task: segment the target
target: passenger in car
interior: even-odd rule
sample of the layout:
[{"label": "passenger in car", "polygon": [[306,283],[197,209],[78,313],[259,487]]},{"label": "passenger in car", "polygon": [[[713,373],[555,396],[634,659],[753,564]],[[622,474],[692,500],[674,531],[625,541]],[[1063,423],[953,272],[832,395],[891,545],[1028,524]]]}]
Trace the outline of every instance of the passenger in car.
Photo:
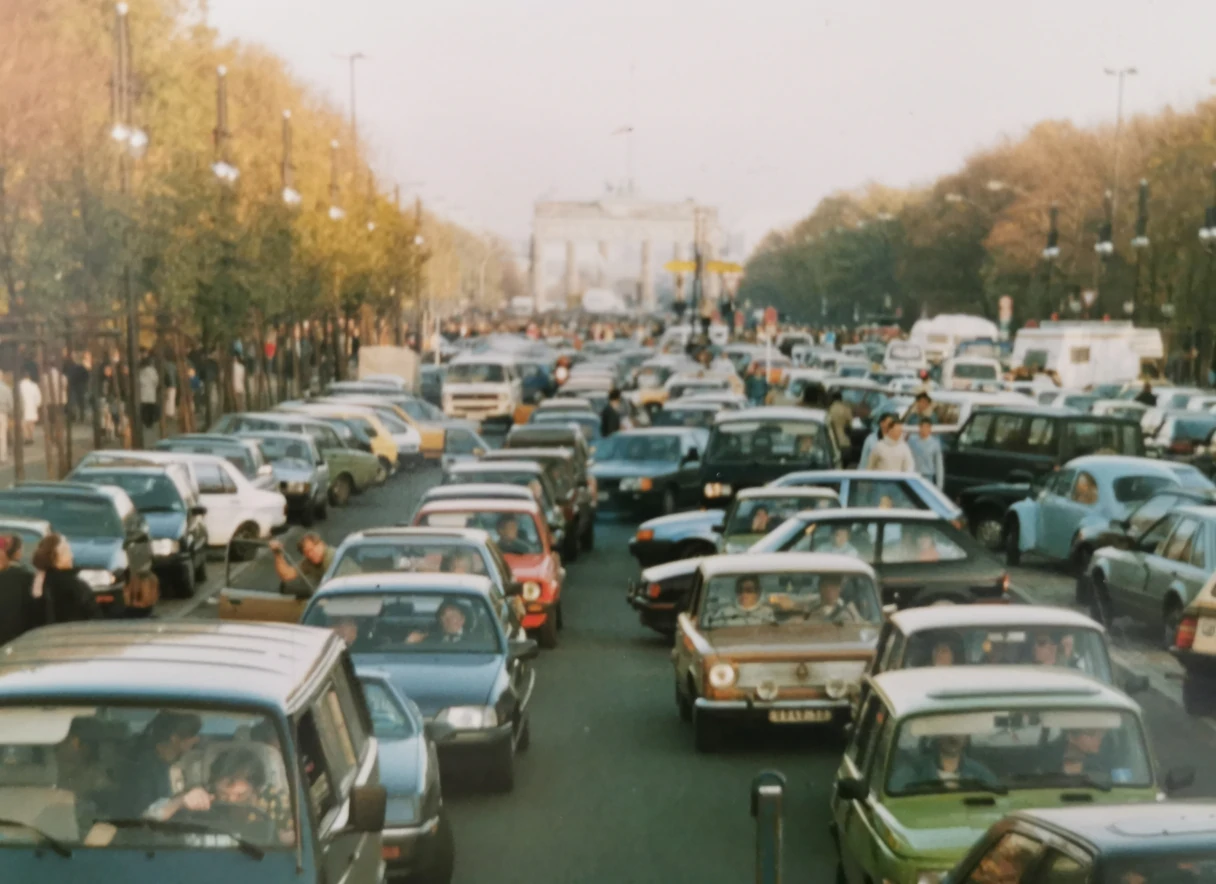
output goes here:
[{"label": "passenger in car", "polygon": [[808,613],[808,617],[836,623],[852,623],[859,622],[863,619],[853,602],[845,602],[842,598],[842,587],[840,577],[826,575],[820,580],[819,591],[819,604],[812,607]]},{"label": "passenger in car", "polygon": [[444,555],[441,560],[440,571],[446,573],[479,573],[475,570],[473,554],[466,550],[455,550]]},{"label": "passenger in car", "polygon": [[[168,711],[161,711],[153,718],[132,745],[124,767],[118,776],[120,816],[140,817],[158,802],[175,796],[174,766],[199,743],[202,724],[198,715]],[[204,789],[194,789],[179,796],[184,806],[202,810],[210,803]]]},{"label": "passenger in car", "polygon": [[766,533],[769,529],[770,517],[767,508],[763,506],[758,506],[754,513],[751,522],[750,533],[757,534]]},{"label": "passenger in car", "polygon": [[1106,733],[1103,729],[1074,729],[1065,731],[1061,739],[1047,746],[1042,769],[1046,772],[1055,772],[1076,776],[1097,776],[1105,779],[1110,777],[1111,771],[1102,756]]}]

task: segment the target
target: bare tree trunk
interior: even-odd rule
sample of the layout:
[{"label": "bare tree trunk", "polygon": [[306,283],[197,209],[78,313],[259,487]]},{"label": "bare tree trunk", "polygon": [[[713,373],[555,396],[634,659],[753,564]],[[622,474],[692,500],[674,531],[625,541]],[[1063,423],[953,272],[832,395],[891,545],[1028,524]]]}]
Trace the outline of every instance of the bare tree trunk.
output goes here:
[{"label": "bare tree trunk", "polygon": [[189,370],[184,353],[184,341],[179,329],[175,329],[173,333],[175,358],[178,378],[178,388],[180,397],[179,420],[182,432],[191,433],[196,431],[193,390],[189,376]]}]

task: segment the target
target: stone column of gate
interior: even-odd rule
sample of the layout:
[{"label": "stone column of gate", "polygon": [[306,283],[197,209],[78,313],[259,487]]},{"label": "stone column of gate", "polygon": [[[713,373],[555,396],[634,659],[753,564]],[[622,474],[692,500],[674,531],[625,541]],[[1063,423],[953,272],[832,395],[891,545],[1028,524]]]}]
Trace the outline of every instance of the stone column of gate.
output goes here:
[{"label": "stone column of gate", "polygon": [[653,243],[649,239],[642,241],[641,262],[641,306],[648,311],[655,308],[655,291],[652,255],[653,249]]},{"label": "stone column of gate", "polygon": [[576,242],[569,239],[566,243],[565,293],[567,300],[567,305],[578,296],[578,270],[576,256]]},{"label": "stone column of gate", "polygon": [[[686,274],[681,273],[677,273],[676,299],[679,303],[686,301],[685,284],[686,286]],[[677,262],[681,262],[685,260],[685,254],[684,245],[679,242],[675,242],[673,248],[673,260]]]},{"label": "stone column of gate", "polygon": [[545,310],[547,306],[544,302],[543,242],[540,237],[534,235],[531,243],[530,266],[530,284],[533,303],[533,312],[539,312]]}]

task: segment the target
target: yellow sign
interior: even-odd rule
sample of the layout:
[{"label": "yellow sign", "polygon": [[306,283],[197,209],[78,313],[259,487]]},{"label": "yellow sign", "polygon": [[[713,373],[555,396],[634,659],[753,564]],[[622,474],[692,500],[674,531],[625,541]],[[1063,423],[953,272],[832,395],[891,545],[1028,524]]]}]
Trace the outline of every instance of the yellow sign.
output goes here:
[{"label": "yellow sign", "polygon": [[708,272],[721,274],[730,273],[742,273],[744,268],[739,264],[732,262],[714,260],[709,262],[707,266]]},{"label": "yellow sign", "polygon": [[696,264],[692,261],[681,261],[673,260],[664,265],[664,270],[671,273],[694,273],[696,269]]},{"label": "yellow sign", "polygon": [[[743,273],[743,267],[737,263],[713,260],[705,263],[705,272],[718,274],[733,273]],[[664,265],[664,270],[671,273],[693,273],[697,270],[695,261],[677,261],[673,260]]]}]

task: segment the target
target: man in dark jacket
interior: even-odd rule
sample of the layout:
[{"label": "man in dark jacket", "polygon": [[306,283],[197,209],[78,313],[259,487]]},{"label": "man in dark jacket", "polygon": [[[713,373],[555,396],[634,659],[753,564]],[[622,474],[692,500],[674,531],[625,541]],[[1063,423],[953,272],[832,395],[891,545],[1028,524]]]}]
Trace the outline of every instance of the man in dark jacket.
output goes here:
[{"label": "man in dark jacket", "polygon": [[1157,398],[1153,391],[1150,383],[1146,380],[1139,394],[1135,397],[1135,401],[1143,404],[1151,408],[1156,406]]},{"label": "man in dark jacket", "polygon": [[31,615],[33,572],[25,567],[11,565],[8,556],[10,537],[0,535],[0,619],[0,646],[12,641],[34,626]]},{"label": "man in dark jacket", "polygon": [[621,429],[621,419],[619,409],[621,396],[620,391],[614,388],[610,391],[607,404],[601,414],[601,435],[607,437]]}]

